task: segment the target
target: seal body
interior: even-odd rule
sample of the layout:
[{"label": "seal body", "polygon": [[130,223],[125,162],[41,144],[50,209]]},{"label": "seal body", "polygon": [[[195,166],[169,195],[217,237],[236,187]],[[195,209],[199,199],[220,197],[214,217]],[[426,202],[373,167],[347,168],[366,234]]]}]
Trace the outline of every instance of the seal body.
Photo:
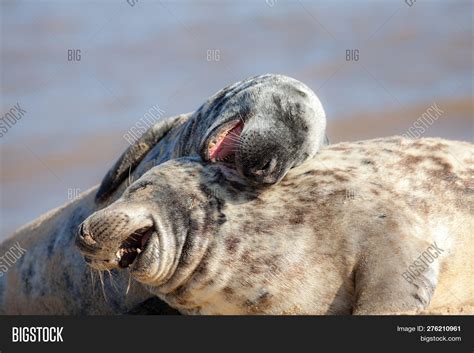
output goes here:
[{"label": "seal body", "polygon": [[474,303],[474,207],[474,145],[466,143],[436,139],[408,140],[397,137],[377,140],[338,144],[322,149],[316,157],[291,170],[282,182],[271,188],[255,189],[221,165],[207,165],[195,159],[181,159],[168,162],[152,169],[131,185],[116,202],[89,217],[84,223],[76,242],[92,267],[104,269],[127,267],[134,278],[145,284],[151,292],[182,312],[189,314],[330,314],[473,313]]}]

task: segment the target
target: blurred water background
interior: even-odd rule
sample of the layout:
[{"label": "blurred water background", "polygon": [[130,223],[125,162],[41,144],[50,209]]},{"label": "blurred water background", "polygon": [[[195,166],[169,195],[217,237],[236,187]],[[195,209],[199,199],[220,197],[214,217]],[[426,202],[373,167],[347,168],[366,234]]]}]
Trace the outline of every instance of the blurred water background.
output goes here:
[{"label": "blurred water background", "polygon": [[[233,1],[146,1],[142,0],[68,1],[1,1],[1,116],[17,103],[27,112],[0,140],[0,240],[12,233],[17,227],[47,211],[68,201],[74,193],[84,191],[98,183],[127,145],[123,135],[155,105],[169,116],[194,110],[212,94],[230,83],[255,75],[266,73],[282,73],[303,81],[317,93],[326,109],[330,141],[355,140],[405,133],[425,110],[434,103],[444,112],[422,135],[474,141],[472,90],[473,86],[472,65],[473,6],[471,1],[285,1],[281,0]],[[71,49],[76,55],[71,61]]]}]

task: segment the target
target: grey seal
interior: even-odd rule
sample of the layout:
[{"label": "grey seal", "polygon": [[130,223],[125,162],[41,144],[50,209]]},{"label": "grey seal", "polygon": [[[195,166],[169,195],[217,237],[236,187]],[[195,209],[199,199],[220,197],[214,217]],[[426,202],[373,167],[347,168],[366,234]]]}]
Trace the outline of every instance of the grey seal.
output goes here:
[{"label": "grey seal", "polygon": [[87,218],[80,229],[75,242],[91,266],[100,270],[127,268],[133,278],[146,285],[151,292],[185,314],[408,314],[428,312],[474,313],[474,232],[474,195],[473,190],[474,144],[429,138],[416,141],[396,137],[391,138],[333,145],[322,149],[318,155],[290,171],[282,182],[270,188],[258,189],[252,187],[236,173],[222,165],[203,163],[199,158],[183,158],[169,161],[150,170],[128,187],[117,201]]},{"label": "grey seal", "polygon": [[[180,129],[166,159],[199,155],[204,161],[224,163],[234,167],[250,183],[256,185],[273,184],[279,182],[291,168],[314,156],[321,147],[328,143],[326,135],[326,116],[321,103],[313,91],[301,82],[287,76],[274,74],[268,74],[249,78],[226,87],[215,94],[193,113],[186,114],[187,120],[179,119],[160,122],[151,128],[127,149],[106,175],[97,194],[97,200],[102,201],[121,184],[142,160],[146,156],[149,161],[155,159],[153,154],[149,153],[154,146],[171,129]],[[164,153],[160,153],[161,161]]]}]

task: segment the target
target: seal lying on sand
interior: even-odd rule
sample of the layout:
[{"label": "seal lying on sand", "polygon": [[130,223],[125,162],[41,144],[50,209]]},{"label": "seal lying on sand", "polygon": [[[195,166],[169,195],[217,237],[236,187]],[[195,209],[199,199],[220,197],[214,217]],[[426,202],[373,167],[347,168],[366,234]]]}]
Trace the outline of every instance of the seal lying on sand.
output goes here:
[{"label": "seal lying on sand", "polygon": [[[15,234],[0,245],[0,253],[4,253],[17,241],[28,251],[0,279],[0,314],[107,314],[128,312],[151,295],[133,281],[126,296],[130,280],[127,274],[112,272],[113,280],[103,279],[105,298],[98,278],[93,276],[74,246],[74,236],[79,225],[86,217],[120,196],[128,179],[137,179],[150,168],[171,158],[200,153],[210,161],[223,159],[227,164],[236,163],[240,172],[250,181],[266,183],[279,180],[290,167],[299,163],[307,156],[314,154],[324,140],[325,118],[320,102],[308,88],[296,80],[279,75],[265,75],[237,83],[222,90],[209,100],[194,114],[188,113],[159,122],[126,151],[105,178],[97,195],[102,204],[97,205],[94,201],[95,188],[83,193],[80,198],[60,208],[53,210],[18,230]],[[279,148],[274,139],[276,132],[282,136]],[[273,151],[266,154],[257,154],[266,149]]]},{"label": "seal lying on sand", "polygon": [[[87,217],[98,209],[94,201],[94,197],[97,187],[82,193],[80,198],[74,201],[47,213],[18,230],[15,234],[0,245],[0,254],[6,253],[17,241],[27,252],[0,277],[0,314],[31,315],[65,315],[118,314],[127,312],[149,298],[150,294],[146,292],[142,286],[134,281],[130,281],[128,274],[112,271],[113,281],[107,273],[102,279],[103,287],[97,271],[90,271],[74,245],[74,236],[80,223]],[[130,282],[130,290],[126,292]]]},{"label": "seal lying on sand", "polygon": [[[247,79],[224,88],[209,99],[193,114],[186,114],[185,123],[183,117],[158,123],[150,129],[133,145],[128,148],[105,177],[97,194],[97,200],[102,201],[121,184],[144,157],[153,165],[166,160],[183,156],[200,155],[203,160],[213,162],[219,161],[233,166],[251,184],[272,184],[281,180],[289,169],[314,156],[320,148],[328,142],[325,134],[326,124],[325,112],[319,100],[311,89],[297,80],[282,75],[268,74]],[[175,132],[175,141],[167,153],[161,150],[150,153],[151,149],[172,128]]]},{"label": "seal lying on sand", "polygon": [[474,145],[467,143],[435,139],[411,140],[392,138],[351,143],[343,143],[324,148],[317,157],[290,171],[281,183],[270,188],[255,189],[227,171],[224,166],[204,164],[198,159],[183,158],[168,162],[152,169],[131,185],[116,202],[90,216],[81,226],[76,242],[91,266],[98,269],[128,268],[133,278],[147,285],[149,290],[183,313],[194,314],[369,314],[417,313],[421,311],[445,311],[450,307],[452,313],[460,313],[474,306]]}]

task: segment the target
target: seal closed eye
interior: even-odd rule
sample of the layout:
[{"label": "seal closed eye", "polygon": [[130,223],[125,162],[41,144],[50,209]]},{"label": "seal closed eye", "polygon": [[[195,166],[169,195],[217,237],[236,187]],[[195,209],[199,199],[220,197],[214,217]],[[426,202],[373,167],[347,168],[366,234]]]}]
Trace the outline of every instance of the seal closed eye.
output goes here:
[{"label": "seal closed eye", "polygon": [[[319,100],[311,89],[297,80],[286,76],[274,74],[255,76],[233,84],[216,93],[194,112],[160,121],[146,132],[132,145],[125,151],[103,180],[96,196],[96,201],[103,201],[137,168],[137,173],[134,177],[140,177],[149,167],[139,165],[146,162],[156,165],[164,160],[153,159],[155,155],[166,155],[167,159],[200,155],[203,160],[213,163],[224,163],[233,168],[252,185],[273,184],[281,180],[291,168],[314,156],[322,146],[328,143],[325,135],[326,121],[325,113]],[[153,150],[160,143],[160,153]]]},{"label": "seal closed eye", "polygon": [[206,132],[200,151],[202,159],[211,162],[223,162],[232,164],[243,177],[253,184],[272,184],[281,180],[291,168],[312,157],[327,141],[325,134],[326,122],[325,113],[319,100],[311,89],[295,79],[281,75],[268,74],[247,79],[223,89],[208,100],[195,114],[199,121],[206,121],[209,127]]}]

